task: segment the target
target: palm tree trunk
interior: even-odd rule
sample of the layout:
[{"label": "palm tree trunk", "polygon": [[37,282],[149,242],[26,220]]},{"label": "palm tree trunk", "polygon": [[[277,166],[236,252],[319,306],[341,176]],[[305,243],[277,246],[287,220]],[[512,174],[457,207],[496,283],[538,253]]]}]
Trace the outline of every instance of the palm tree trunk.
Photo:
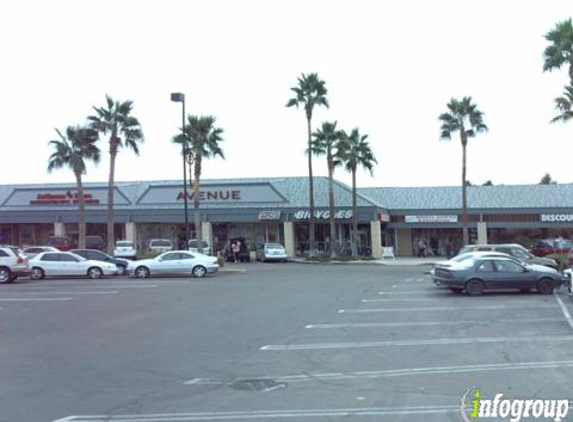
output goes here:
[{"label": "palm tree trunk", "polygon": [[462,232],[462,236],[463,246],[467,245],[469,242],[468,224],[467,205],[467,191],[466,168],[466,156],[467,136],[464,132],[462,135],[462,150],[463,154],[462,161]]},{"label": "palm tree trunk", "polygon": [[352,169],[352,199],[353,221],[353,225],[351,237],[351,252],[353,256],[358,256],[357,247],[357,236],[358,228],[357,205],[357,201],[356,178],[356,169]]},{"label": "palm tree trunk", "polygon": [[76,185],[78,204],[78,210],[79,214],[78,219],[78,229],[79,235],[78,246],[81,250],[86,248],[86,219],[85,200],[83,190],[83,186],[80,172],[74,172],[76,179]]},{"label": "palm tree trunk", "polygon": [[314,200],[313,175],[312,166],[312,160],[311,145],[312,141],[311,128],[311,116],[307,116],[308,142],[308,157],[309,179],[309,245],[309,256],[315,255],[315,231]]},{"label": "palm tree trunk", "polygon": [[327,154],[328,175],[329,181],[329,202],[330,236],[330,244],[329,246],[331,259],[336,256],[336,252],[334,247],[336,235],[335,216],[334,217],[335,212],[334,195],[333,178],[334,166],[333,161],[332,152],[329,147]]},{"label": "palm tree trunk", "polygon": [[114,184],[115,164],[117,153],[117,147],[116,134],[113,132],[110,142],[110,168],[108,185],[107,206],[107,250],[109,254],[113,254],[115,238],[114,229]]},{"label": "palm tree trunk", "polygon": [[198,241],[198,252],[203,254],[202,245],[202,230],[199,211],[200,201],[200,182],[202,155],[197,155],[196,158],[194,172],[193,194],[194,216],[194,222],[196,233],[196,238]]}]

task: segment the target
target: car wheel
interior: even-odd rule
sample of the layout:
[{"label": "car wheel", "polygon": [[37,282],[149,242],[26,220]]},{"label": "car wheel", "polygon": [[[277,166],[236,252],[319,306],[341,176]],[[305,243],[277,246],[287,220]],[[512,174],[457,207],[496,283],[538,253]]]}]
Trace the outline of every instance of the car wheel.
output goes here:
[{"label": "car wheel", "polygon": [[544,278],[540,280],[539,280],[537,284],[537,291],[541,294],[552,294],[555,288],[555,284],[553,280],[549,278]]},{"label": "car wheel", "polygon": [[102,278],[103,274],[102,270],[100,268],[96,267],[93,267],[88,269],[87,276],[91,279],[98,279]]},{"label": "car wheel", "polygon": [[0,283],[5,283],[9,282],[12,276],[11,273],[10,269],[6,267],[0,267]]},{"label": "car wheel", "polygon": [[449,287],[449,288],[453,293],[457,294],[461,294],[463,291],[463,289],[462,288],[454,287]]},{"label": "car wheel", "polygon": [[466,292],[471,296],[477,296],[482,294],[484,289],[484,285],[483,281],[476,279],[471,279],[473,280],[469,280],[466,284]]},{"label": "car wheel", "polygon": [[123,265],[117,265],[117,270],[118,268],[117,274],[120,275],[125,275],[126,271],[126,267]]},{"label": "car wheel", "polygon": [[206,268],[200,265],[196,266],[195,266],[192,271],[193,276],[200,278],[204,277],[207,273],[207,272]]},{"label": "car wheel", "polygon": [[150,272],[148,268],[143,266],[139,266],[141,267],[137,267],[134,273],[136,278],[148,278],[150,274]]},{"label": "car wheel", "polygon": [[44,272],[41,268],[35,267],[31,269],[30,278],[34,280],[39,280],[44,278],[45,276]]}]

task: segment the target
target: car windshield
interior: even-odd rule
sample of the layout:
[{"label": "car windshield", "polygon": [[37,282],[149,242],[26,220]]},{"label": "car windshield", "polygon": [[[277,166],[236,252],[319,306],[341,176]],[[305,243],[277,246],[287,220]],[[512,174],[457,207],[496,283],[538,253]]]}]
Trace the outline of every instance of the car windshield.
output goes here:
[{"label": "car windshield", "polygon": [[198,248],[200,243],[202,248],[207,248],[208,246],[208,244],[204,241],[198,242],[200,241],[194,240],[190,240],[189,242],[189,246],[192,248]]},{"label": "car windshield", "polygon": [[171,247],[172,245],[170,241],[168,240],[155,240],[151,242],[151,246],[154,247]]},{"label": "car windshield", "polygon": [[75,253],[70,253],[70,255],[72,255],[78,259],[80,261],[87,261],[87,259],[82,256]]},{"label": "car windshield", "polygon": [[116,243],[116,247],[133,247],[134,245],[134,243],[130,241],[120,241]]}]

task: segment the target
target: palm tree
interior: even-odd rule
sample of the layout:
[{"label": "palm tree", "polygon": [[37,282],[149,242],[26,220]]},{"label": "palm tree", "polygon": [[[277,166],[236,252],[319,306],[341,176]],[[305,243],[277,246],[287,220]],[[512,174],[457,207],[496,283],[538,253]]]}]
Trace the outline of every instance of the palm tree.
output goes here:
[{"label": "palm tree", "polygon": [[139,156],[139,150],[138,143],[142,143],[144,139],[138,119],[132,116],[133,102],[129,101],[121,102],[115,101],[108,95],[106,95],[106,106],[102,107],[93,107],[97,115],[87,117],[91,124],[91,128],[99,132],[104,135],[109,135],[109,143],[110,165],[108,188],[107,209],[107,232],[108,252],[112,253],[115,239],[114,226],[114,192],[115,188],[114,183],[116,158],[118,153],[121,148],[128,148],[133,150]]},{"label": "palm tree", "polygon": [[438,119],[442,122],[440,139],[445,140],[450,140],[452,133],[459,132],[462,148],[462,221],[463,241],[464,245],[469,243],[468,227],[467,220],[467,186],[468,184],[466,176],[466,150],[468,139],[475,136],[478,133],[487,131],[487,127],[483,121],[483,113],[477,109],[476,105],[472,103],[471,97],[465,97],[460,101],[452,98],[447,105],[449,112],[441,114]]},{"label": "palm tree", "polygon": [[329,205],[330,235],[330,256],[334,259],[335,253],[334,245],[336,237],[335,214],[333,175],[335,166],[340,163],[337,159],[339,154],[342,138],[342,131],[336,129],[337,123],[338,122],[323,122],[322,127],[312,134],[313,138],[311,145],[312,153],[317,156],[326,155],[328,172],[329,185],[328,189]]},{"label": "palm tree", "polygon": [[561,122],[565,123],[573,118],[573,84],[565,86],[565,90],[562,96],[555,99],[555,108],[560,111],[560,114],[555,117],[551,120],[551,123]]},{"label": "palm tree", "polygon": [[65,167],[69,167],[74,173],[76,180],[77,197],[79,214],[78,218],[79,244],[79,248],[86,248],[86,218],[85,203],[82,180],[82,175],[86,174],[86,161],[92,161],[97,165],[100,160],[100,149],[94,144],[98,141],[98,136],[96,132],[88,128],[77,126],[78,127],[69,126],[66,130],[65,137],[59,129],[55,129],[60,139],[49,141],[49,145],[53,146],[54,151],[50,156],[48,162],[48,172]]},{"label": "palm tree", "polygon": [[[197,240],[202,240],[202,230],[199,213],[200,201],[200,184],[203,159],[214,158],[218,156],[224,159],[224,153],[218,142],[223,142],[222,134],[224,129],[215,127],[216,118],[212,116],[196,116],[188,115],[188,123],[184,129],[184,135],[177,135],[172,142],[187,145],[186,149],[192,153],[194,158],[194,180],[192,184],[193,190],[194,222]],[[202,254],[202,242],[198,242],[198,250]]]},{"label": "palm tree", "polygon": [[285,107],[300,106],[304,106],[307,122],[308,143],[307,147],[309,178],[309,255],[314,255],[315,249],[315,233],[314,196],[311,145],[312,141],[312,136],[311,123],[314,107],[323,105],[328,108],[329,104],[326,97],[327,91],[325,86],[325,82],[320,79],[317,73],[309,73],[298,78],[298,86],[290,88],[295,93],[295,97],[290,99],[287,103]]},{"label": "palm tree", "polygon": [[368,134],[361,135],[358,128],[354,128],[349,135],[343,132],[342,136],[343,140],[341,144],[340,155],[340,160],[347,171],[351,172],[352,176],[352,197],[353,225],[351,239],[351,249],[353,257],[357,255],[357,236],[358,230],[357,199],[356,173],[359,166],[369,171],[372,176],[373,168],[377,161],[367,140]]},{"label": "palm tree", "polygon": [[570,79],[570,82],[573,86],[573,29],[572,20],[570,17],[569,19],[556,24],[554,28],[545,35],[546,40],[552,43],[545,49],[543,54],[544,60],[543,71],[550,71],[561,68],[564,65],[568,65],[568,71]]}]

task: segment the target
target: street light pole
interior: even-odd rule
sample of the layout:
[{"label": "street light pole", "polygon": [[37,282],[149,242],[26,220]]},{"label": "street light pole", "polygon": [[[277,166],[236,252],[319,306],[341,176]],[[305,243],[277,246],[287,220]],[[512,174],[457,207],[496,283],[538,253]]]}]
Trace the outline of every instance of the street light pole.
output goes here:
[{"label": "street light pole", "polygon": [[[183,142],[182,145],[183,177],[183,184],[184,206],[185,234],[185,245],[184,249],[188,249],[190,235],[189,231],[188,214],[188,206],[187,183],[187,179],[186,160],[187,150],[185,146],[185,142]],[[171,93],[171,101],[176,102],[182,102],[182,126],[181,128],[183,137],[185,138],[185,97],[183,93]]]}]

